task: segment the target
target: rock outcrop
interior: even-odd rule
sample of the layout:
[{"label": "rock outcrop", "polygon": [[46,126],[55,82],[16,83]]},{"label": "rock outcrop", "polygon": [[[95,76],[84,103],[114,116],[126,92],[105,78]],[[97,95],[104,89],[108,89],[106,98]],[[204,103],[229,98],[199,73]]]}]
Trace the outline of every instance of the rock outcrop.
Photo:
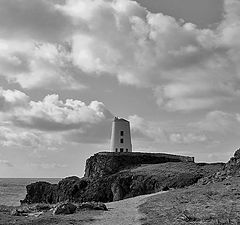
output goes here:
[{"label": "rock outcrop", "polygon": [[205,177],[199,180],[198,184],[203,184],[203,185],[211,183],[220,182],[231,177],[237,176],[240,177],[240,149],[238,149],[234,154],[234,155],[225,165],[222,170],[220,170],[213,174],[207,177]]},{"label": "rock outcrop", "polygon": [[194,184],[201,178],[212,174],[223,168],[223,164],[200,164],[194,163],[192,157],[185,157],[163,154],[131,154],[107,154],[103,153],[94,155],[87,160],[85,176],[82,179],[75,176],[66,178],[62,180],[57,184],[53,185],[46,182],[37,182],[27,186],[27,194],[25,198],[21,203],[25,203],[29,204],[36,203],[48,203],[52,204],[65,201],[78,202],[108,202],[115,201],[144,194],[147,194],[163,190],[167,190],[171,188],[180,188]]},{"label": "rock outcrop", "polygon": [[66,214],[71,214],[75,213],[75,212],[77,208],[75,205],[69,202],[65,203],[61,203],[57,204],[53,210],[53,215]]}]

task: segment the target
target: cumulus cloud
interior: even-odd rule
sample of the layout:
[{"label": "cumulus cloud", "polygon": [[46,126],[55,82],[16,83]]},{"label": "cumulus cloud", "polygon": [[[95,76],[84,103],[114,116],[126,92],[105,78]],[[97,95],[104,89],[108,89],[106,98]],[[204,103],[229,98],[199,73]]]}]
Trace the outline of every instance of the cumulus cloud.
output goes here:
[{"label": "cumulus cloud", "polygon": [[6,111],[12,109],[10,108],[18,107],[22,107],[26,105],[29,100],[29,97],[24,93],[20,91],[16,90],[12,91],[13,90],[5,90],[0,87],[0,111]]},{"label": "cumulus cloud", "polygon": [[126,0],[107,1],[103,0],[68,0],[61,4],[57,4],[51,1],[42,0],[37,2],[32,2],[4,0],[0,4],[0,74],[10,82],[17,82],[24,88],[34,88],[45,87],[53,85],[60,88],[83,88],[87,86],[78,81],[72,72],[76,67],[82,75],[97,75],[106,74],[116,77],[120,83],[142,87],[147,87],[153,90],[154,95],[159,106],[165,109],[173,111],[190,111],[211,108],[226,101],[230,101],[239,96],[239,74],[240,46],[239,39],[240,33],[239,12],[240,4],[238,0],[225,0],[224,7],[225,11],[223,20],[215,29],[199,29],[196,25],[177,20],[161,13],[151,13],[134,1]]},{"label": "cumulus cloud", "polygon": [[[73,35],[72,44],[72,55],[73,63],[87,73],[94,73],[98,75],[104,73],[115,75],[121,83],[152,88],[159,105],[169,110],[189,111],[199,109],[210,108],[225,101],[233,100],[239,93],[238,89],[234,84],[239,81],[238,56],[240,52],[236,48],[236,41],[232,44],[230,37],[238,33],[235,21],[239,21],[235,7],[239,7],[239,2],[235,0],[225,2],[225,19],[216,30],[206,29],[198,29],[194,24],[177,21],[173,18],[160,13],[156,14],[150,13],[135,2],[127,1],[106,1],[100,0],[79,2],[72,0],[59,8],[65,13],[70,16],[75,23],[85,24],[84,28],[80,29]],[[234,34],[228,30],[230,26],[234,26]],[[227,38],[224,37],[228,33]]]},{"label": "cumulus cloud", "polygon": [[[15,90],[4,90],[2,89],[0,93],[0,99],[2,99],[3,110],[0,114],[2,125],[0,129],[0,143],[5,146],[13,145],[32,146],[38,147],[42,145],[47,146],[54,144],[58,144],[57,141],[64,137],[64,140],[79,142],[97,143],[104,141],[108,138],[108,132],[110,129],[113,116],[103,103],[96,101],[92,101],[89,105],[79,100],[67,99],[64,101],[60,100],[58,95],[48,95],[41,101],[32,101],[25,93]],[[31,128],[30,130],[26,130],[25,128]],[[15,126],[19,129],[14,129]]]},{"label": "cumulus cloud", "polygon": [[14,113],[13,122],[20,126],[27,127],[36,128],[40,130],[46,130],[50,131],[65,130],[72,129],[83,128],[92,124],[96,124],[103,120],[112,118],[112,114],[106,109],[103,103],[97,101],[93,101],[88,105],[81,101],[77,100],[68,99],[64,102],[60,100],[58,95],[47,95],[43,100],[38,102],[30,101],[28,107],[18,111]]},{"label": "cumulus cloud", "polygon": [[49,43],[40,42],[36,42],[31,40],[5,40],[0,38],[0,74],[4,77],[10,82],[18,83],[24,88],[49,88],[54,85],[56,90],[57,88],[68,89],[81,89],[85,88],[85,85],[75,82],[74,77],[71,76],[71,69],[70,71],[71,64],[69,58],[69,52],[67,43],[62,45]]}]

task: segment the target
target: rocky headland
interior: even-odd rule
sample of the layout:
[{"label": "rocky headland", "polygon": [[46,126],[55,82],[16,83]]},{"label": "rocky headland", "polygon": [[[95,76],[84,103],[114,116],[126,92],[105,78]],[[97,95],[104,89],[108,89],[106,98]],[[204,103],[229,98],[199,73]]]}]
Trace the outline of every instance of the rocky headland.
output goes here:
[{"label": "rocky headland", "polygon": [[100,152],[89,158],[86,162],[85,173],[84,177],[80,178],[75,176],[65,178],[57,184],[52,184],[45,182],[39,182],[33,183],[27,186],[27,194],[24,200],[21,201],[21,204],[45,203],[52,204],[65,201],[78,202],[108,202],[115,201],[140,195],[152,193],[173,188],[180,188],[194,184],[203,177],[209,177],[218,171],[224,168],[224,163],[218,163],[211,164],[201,163],[194,163],[194,159],[191,157],[180,156],[157,153],[120,153]]},{"label": "rocky headland", "polygon": [[[57,184],[52,184],[45,182],[36,182],[27,186],[27,194],[20,207],[0,206],[0,224],[75,224],[82,223],[99,224],[102,220],[104,224],[111,224],[115,222],[105,223],[103,221],[123,221],[128,219],[137,220],[141,213],[141,224],[164,224],[168,225],[189,224],[240,224],[239,208],[240,204],[240,148],[227,163],[195,163],[193,158],[163,154],[139,153],[130,154],[122,153],[115,154],[103,152],[94,155],[87,160],[84,177],[80,178],[75,176],[65,178]],[[158,193],[147,197],[144,202],[138,200],[144,198],[143,194]],[[157,191],[170,190],[166,192],[157,193]],[[126,200],[119,202],[115,202],[122,199]],[[105,211],[110,207],[111,211]],[[135,196],[140,197],[128,199]],[[67,216],[61,214],[72,214]],[[132,211],[128,212],[130,207]]]}]

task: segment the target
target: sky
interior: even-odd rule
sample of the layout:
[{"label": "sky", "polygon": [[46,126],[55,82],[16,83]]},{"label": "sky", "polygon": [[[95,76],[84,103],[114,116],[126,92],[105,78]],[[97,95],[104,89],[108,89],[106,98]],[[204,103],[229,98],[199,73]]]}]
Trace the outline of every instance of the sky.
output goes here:
[{"label": "sky", "polygon": [[226,162],[240,146],[240,63],[240,0],[141,0],[135,1],[125,0],[0,0],[0,177],[64,177],[72,175],[83,176],[86,158],[100,151],[109,151],[110,146],[111,123],[114,116],[122,117],[130,121],[133,147],[133,151],[148,152],[160,152],[193,156],[196,162]]}]

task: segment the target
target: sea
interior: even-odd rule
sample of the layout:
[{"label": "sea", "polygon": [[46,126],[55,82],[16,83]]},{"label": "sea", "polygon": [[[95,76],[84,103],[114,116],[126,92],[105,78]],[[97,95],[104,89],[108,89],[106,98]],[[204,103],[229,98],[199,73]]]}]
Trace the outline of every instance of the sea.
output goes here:
[{"label": "sea", "polygon": [[20,204],[20,200],[24,200],[26,193],[26,186],[31,183],[33,183],[39,181],[45,181],[54,184],[59,182],[62,178],[0,178],[0,205],[15,206],[19,206]]}]

